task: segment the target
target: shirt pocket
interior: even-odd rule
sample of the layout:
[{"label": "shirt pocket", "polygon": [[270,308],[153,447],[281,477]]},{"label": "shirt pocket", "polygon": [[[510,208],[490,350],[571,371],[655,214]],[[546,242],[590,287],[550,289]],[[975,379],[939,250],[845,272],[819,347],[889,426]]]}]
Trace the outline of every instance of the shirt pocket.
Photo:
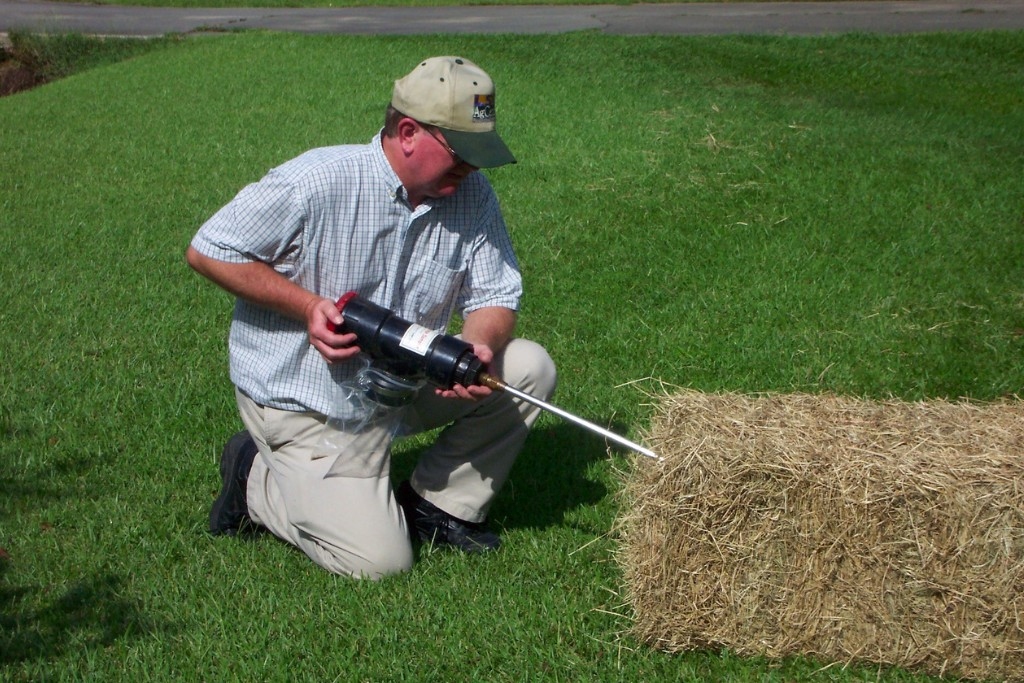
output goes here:
[{"label": "shirt pocket", "polygon": [[406,314],[411,316],[422,325],[432,329],[442,329],[447,327],[467,273],[467,268],[453,269],[430,258],[421,258],[411,263],[406,279],[402,306]]}]

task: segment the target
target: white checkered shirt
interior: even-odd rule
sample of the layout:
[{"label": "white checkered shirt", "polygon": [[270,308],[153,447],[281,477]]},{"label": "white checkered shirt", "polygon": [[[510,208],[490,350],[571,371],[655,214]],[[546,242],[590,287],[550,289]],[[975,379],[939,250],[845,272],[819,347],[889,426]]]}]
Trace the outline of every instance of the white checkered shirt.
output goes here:
[{"label": "white checkered shirt", "polygon": [[[191,244],[201,254],[225,262],[242,263],[261,260],[301,286],[324,297],[336,298],[349,290],[396,312],[399,316],[435,330],[445,330],[455,311],[463,316],[481,307],[498,306],[518,310],[522,287],[518,266],[494,190],[481,172],[469,175],[452,197],[428,201],[411,210],[400,182],[384,156],[379,133],[369,145],[351,145],[314,149],[270,171],[262,180],[247,187],[202,226]],[[329,365],[310,344],[304,324],[250,303],[237,300],[229,337],[230,379],[256,402],[277,408],[330,414],[335,384],[350,378],[360,366],[354,362]]]}]

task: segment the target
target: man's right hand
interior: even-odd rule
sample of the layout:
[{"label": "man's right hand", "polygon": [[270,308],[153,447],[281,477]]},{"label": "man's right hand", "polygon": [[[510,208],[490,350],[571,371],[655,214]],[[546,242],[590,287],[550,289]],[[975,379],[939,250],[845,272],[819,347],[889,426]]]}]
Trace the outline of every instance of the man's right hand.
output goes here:
[{"label": "man's right hand", "polygon": [[314,297],[307,305],[305,309],[305,319],[311,345],[323,356],[328,363],[334,363],[344,361],[352,358],[359,353],[361,349],[357,344],[357,336],[353,333],[346,333],[342,334],[335,331],[341,327],[343,319],[334,302],[326,298]]},{"label": "man's right hand", "polygon": [[337,334],[329,323],[339,327],[344,320],[332,301],[312,293],[289,280],[265,263],[257,261],[245,263],[224,262],[205,256],[189,246],[186,252],[186,260],[192,268],[234,295],[297,320],[304,320],[311,344],[330,364],[350,359],[360,352],[355,334]]}]

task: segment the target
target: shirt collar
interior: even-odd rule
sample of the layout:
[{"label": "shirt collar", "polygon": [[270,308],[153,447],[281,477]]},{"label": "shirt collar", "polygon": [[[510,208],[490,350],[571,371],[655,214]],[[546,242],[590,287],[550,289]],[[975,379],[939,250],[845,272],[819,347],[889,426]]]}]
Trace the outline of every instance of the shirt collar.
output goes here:
[{"label": "shirt collar", "polygon": [[383,129],[380,130],[370,143],[372,153],[372,157],[380,175],[387,188],[389,195],[392,199],[401,199],[407,203],[407,193],[400,180],[384,154],[382,143],[383,133]]}]

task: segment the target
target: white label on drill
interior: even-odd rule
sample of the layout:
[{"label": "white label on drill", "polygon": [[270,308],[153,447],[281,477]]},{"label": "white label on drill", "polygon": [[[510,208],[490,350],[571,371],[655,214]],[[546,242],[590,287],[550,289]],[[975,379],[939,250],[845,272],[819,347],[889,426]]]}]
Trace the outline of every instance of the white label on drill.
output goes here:
[{"label": "white label on drill", "polygon": [[429,349],[431,344],[441,333],[413,323],[407,330],[401,339],[400,346],[421,356],[425,356]]}]

